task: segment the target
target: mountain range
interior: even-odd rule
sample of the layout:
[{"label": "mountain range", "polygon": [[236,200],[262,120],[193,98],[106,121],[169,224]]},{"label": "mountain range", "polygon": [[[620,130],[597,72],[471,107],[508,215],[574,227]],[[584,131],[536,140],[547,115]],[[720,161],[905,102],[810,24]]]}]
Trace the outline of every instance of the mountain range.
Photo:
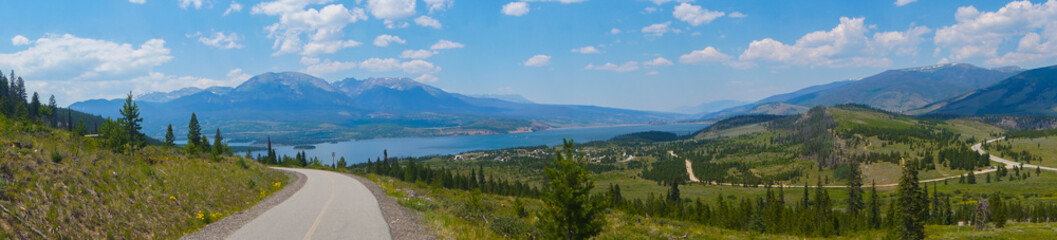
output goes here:
[{"label": "mountain range", "polygon": [[821,105],[830,106],[846,103],[857,103],[892,112],[906,112],[925,107],[932,103],[963,95],[971,91],[990,86],[1024,71],[1018,67],[982,68],[970,64],[960,63],[953,63],[921,67],[890,70],[858,80],[848,80],[807,87],[790,93],[775,95],[750,104],[742,105],[703,115],[703,119],[716,120],[731,116],[745,114],[787,114],[791,112],[801,112],[809,107]]},{"label": "mountain range", "polygon": [[937,102],[932,106],[935,110],[926,112],[930,114],[968,115],[1043,115],[1052,116],[1057,115],[1057,66],[1046,67],[1030,70],[1004,80],[994,85],[945,101]]},{"label": "mountain range", "polygon": [[[186,135],[181,126],[187,123],[191,113],[195,113],[206,129],[222,128],[226,138],[234,141],[271,139],[275,141],[293,143],[309,139],[328,141],[382,137],[488,134],[533,131],[556,127],[590,126],[668,122],[684,119],[687,115],[589,106],[536,104],[528,101],[508,101],[509,96],[474,97],[445,91],[407,78],[374,78],[362,79],[349,78],[331,83],[307,74],[294,72],[260,74],[249,79],[237,87],[187,88],[165,93],[161,92],[145,94],[137,98],[144,121],[144,131],[150,136],[162,136],[168,124],[173,124],[178,136]],[[115,118],[124,99],[96,99],[74,103],[69,108]]]}]

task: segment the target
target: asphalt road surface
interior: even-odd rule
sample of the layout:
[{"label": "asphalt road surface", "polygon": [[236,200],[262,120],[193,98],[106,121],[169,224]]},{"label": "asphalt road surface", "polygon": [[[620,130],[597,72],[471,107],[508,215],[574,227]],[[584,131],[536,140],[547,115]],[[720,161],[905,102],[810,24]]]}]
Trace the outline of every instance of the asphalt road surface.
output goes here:
[{"label": "asphalt road surface", "polygon": [[353,178],[332,172],[307,169],[283,169],[303,173],[307,179],[304,186],[290,198],[259,216],[228,237],[228,239],[281,239],[285,240],[296,239],[391,239],[388,226],[379,207],[377,200],[367,188]]}]

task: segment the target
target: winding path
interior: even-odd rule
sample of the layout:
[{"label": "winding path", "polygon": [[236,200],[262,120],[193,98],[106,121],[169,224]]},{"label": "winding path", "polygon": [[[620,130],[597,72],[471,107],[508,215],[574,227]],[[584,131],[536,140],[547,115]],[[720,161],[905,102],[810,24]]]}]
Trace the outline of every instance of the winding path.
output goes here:
[{"label": "winding path", "polygon": [[291,197],[248,223],[227,238],[228,239],[391,239],[389,228],[382,214],[377,200],[367,187],[350,177],[337,173],[319,170],[282,168],[303,174],[308,178],[305,185]]},{"label": "winding path", "polygon": [[[992,155],[990,155],[990,160],[996,162],[1004,164],[1007,169],[1011,169],[1015,166],[1020,166],[1024,169],[1028,169],[1029,170],[1037,167],[1042,170],[1057,172],[1057,168],[1044,167],[1030,164],[1026,164],[1012,161]],[[921,183],[935,182],[962,177],[962,175],[956,175],[954,176],[950,176],[918,181]],[[685,159],[688,173],[692,182],[700,182],[693,173],[692,168],[692,163],[688,160]],[[984,169],[972,172],[974,175],[978,175],[997,171],[997,169],[989,167]],[[983,143],[978,143],[970,147],[971,149],[981,154],[988,154],[981,147]],[[711,185],[747,187],[754,187],[752,186],[745,186],[741,184],[727,183],[705,183]],[[846,188],[849,186],[843,185],[826,185],[822,188]],[[795,188],[803,188],[803,185],[787,185],[781,184],[780,187]],[[880,185],[876,185],[876,187],[891,187],[898,186],[898,184],[884,184]],[[988,143],[1004,140],[1006,138],[1004,137],[999,138],[986,141]],[[668,153],[674,157],[678,157],[672,150]],[[761,185],[755,187],[765,187]],[[809,188],[815,186],[808,186]]]}]

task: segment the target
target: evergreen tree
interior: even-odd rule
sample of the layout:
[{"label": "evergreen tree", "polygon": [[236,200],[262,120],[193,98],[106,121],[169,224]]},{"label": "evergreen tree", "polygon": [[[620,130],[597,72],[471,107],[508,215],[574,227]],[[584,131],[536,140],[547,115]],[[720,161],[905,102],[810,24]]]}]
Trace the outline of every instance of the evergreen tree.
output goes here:
[{"label": "evergreen tree", "polygon": [[176,146],[175,145],[175,137],[173,131],[172,125],[168,123],[168,125],[165,137],[165,143],[164,141],[165,146],[170,147]]},{"label": "evergreen tree", "polygon": [[144,120],[140,116],[138,105],[134,102],[132,93],[130,91],[120,111],[122,118],[120,121],[127,135],[128,142],[131,151],[138,147],[145,145],[145,141],[143,141],[143,135],[139,132],[142,128],[141,122]]},{"label": "evergreen tree", "polygon": [[544,208],[540,210],[538,224],[545,237],[551,239],[587,239],[599,234],[605,224],[604,213],[604,207],[591,198],[590,193],[594,185],[584,161],[584,155],[576,154],[572,151],[573,141],[564,141],[563,151],[557,153],[554,161],[545,168],[545,177],[543,195]]},{"label": "evergreen tree", "polygon": [[31,101],[28,107],[30,119],[34,121],[40,119],[40,109],[42,105],[41,104],[38,93],[34,92],[31,97]]},{"label": "evergreen tree", "polygon": [[57,122],[58,124],[58,116],[57,112],[58,108],[55,97],[54,95],[50,95],[49,100],[49,102],[47,106],[48,111],[47,111],[51,126],[54,127],[58,127]]},{"label": "evergreen tree", "polygon": [[880,228],[881,221],[880,210],[880,201],[877,192],[875,183],[872,183],[871,187],[871,191],[870,198],[868,206],[867,215],[868,224],[871,228],[876,229]]},{"label": "evergreen tree", "polygon": [[990,213],[990,217],[989,221],[993,223],[996,228],[1004,228],[1007,220],[1007,210],[1005,205],[1003,202],[1003,197],[1001,192],[997,192],[991,195],[988,200]]},{"label": "evergreen tree", "polygon": [[863,196],[861,171],[859,167],[858,161],[853,159],[849,162],[848,187],[848,192],[849,196],[847,200],[848,208],[849,212],[854,216],[859,216],[859,211],[865,207]]},{"label": "evergreen tree", "polygon": [[678,185],[679,185],[678,178],[673,178],[673,179],[670,184],[671,185],[667,195],[667,199],[668,201],[673,203],[677,203],[681,202],[681,196],[680,191]]},{"label": "evergreen tree", "polygon": [[971,170],[967,175],[966,180],[968,184],[976,184],[976,179],[975,175]]},{"label": "evergreen tree", "polygon": [[200,142],[199,146],[201,151],[205,153],[210,153],[214,150],[207,136],[203,134],[199,138],[201,142]]},{"label": "evergreen tree", "polygon": [[223,142],[223,136],[222,136],[219,128],[216,128],[216,133],[214,137],[214,153],[220,155],[225,154],[227,151],[226,147]]},{"label": "evergreen tree", "polygon": [[921,218],[921,212],[924,208],[919,199],[921,195],[921,189],[918,183],[918,164],[911,160],[903,163],[903,173],[898,184],[897,199],[896,198],[898,209],[896,223],[897,224],[893,232],[898,239],[907,240],[913,240],[924,239],[924,219]]},{"label": "evergreen tree", "polygon": [[[200,126],[195,113],[192,113],[190,121],[188,127],[188,132],[187,136],[188,140],[187,147],[188,151],[192,152],[196,152],[200,147],[202,141],[201,136],[202,136],[201,131],[201,126]],[[269,140],[269,149],[271,149],[270,144]]]}]

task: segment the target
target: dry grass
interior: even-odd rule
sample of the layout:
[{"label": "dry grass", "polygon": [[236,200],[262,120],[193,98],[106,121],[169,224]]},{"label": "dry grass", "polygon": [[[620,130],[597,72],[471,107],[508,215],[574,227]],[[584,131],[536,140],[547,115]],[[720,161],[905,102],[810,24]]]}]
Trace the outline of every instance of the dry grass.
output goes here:
[{"label": "dry grass", "polygon": [[[224,157],[217,159],[205,155],[191,156],[174,149],[150,147],[137,151],[135,156],[115,153],[97,148],[93,139],[71,138],[69,132],[16,123],[0,118],[0,157],[0,205],[9,210],[0,214],[0,238],[38,238],[42,235],[52,239],[173,239],[204,225],[251,206],[287,183],[286,176],[254,162],[236,157]],[[62,157],[60,161],[54,162],[53,152]],[[22,145],[31,147],[14,147],[15,143]]]}]

